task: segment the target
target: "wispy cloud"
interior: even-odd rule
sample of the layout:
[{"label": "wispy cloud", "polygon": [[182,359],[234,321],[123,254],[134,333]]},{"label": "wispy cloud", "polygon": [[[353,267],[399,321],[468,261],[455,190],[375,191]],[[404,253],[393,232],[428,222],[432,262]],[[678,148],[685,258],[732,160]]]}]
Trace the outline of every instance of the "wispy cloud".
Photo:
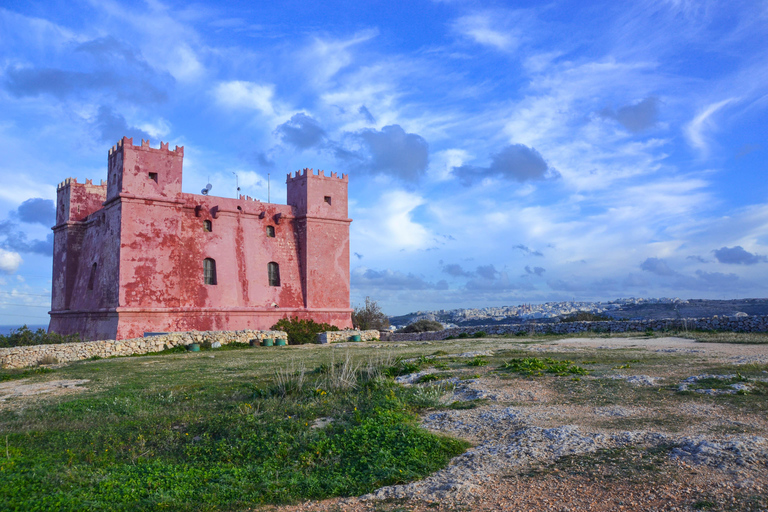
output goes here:
[{"label": "wispy cloud", "polygon": [[685,132],[690,144],[705,155],[709,153],[709,143],[708,132],[716,131],[717,125],[714,119],[714,115],[728,105],[737,101],[739,98],[730,98],[714,103],[710,104],[705,107],[689,122],[685,128]]},{"label": "wispy cloud", "polygon": [[515,49],[518,44],[518,39],[513,31],[500,25],[498,16],[491,12],[483,12],[460,17],[453,24],[453,28],[456,32],[478,44],[491,47],[498,50],[507,51]]}]

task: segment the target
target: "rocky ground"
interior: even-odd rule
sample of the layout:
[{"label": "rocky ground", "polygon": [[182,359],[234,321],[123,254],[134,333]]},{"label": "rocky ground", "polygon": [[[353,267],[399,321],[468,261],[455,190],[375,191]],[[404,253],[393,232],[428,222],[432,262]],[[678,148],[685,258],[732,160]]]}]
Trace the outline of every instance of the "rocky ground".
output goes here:
[{"label": "rocky ground", "polygon": [[[629,510],[768,510],[768,421],[764,405],[767,395],[755,396],[762,383],[768,381],[768,345],[705,344],[678,338],[624,338],[572,339],[526,346],[532,356],[545,357],[548,353],[599,354],[620,350],[630,361],[643,361],[645,356],[669,355],[671,363],[637,364],[644,372],[636,371],[631,364],[618,365],[611,374],[576,377],[533,376],[511,377],[489,366],[475,370],[474,378],[451,378],[442,383],[446,390],[445,402],[453,407],[427,411],[422,418],[424,427],[438,433],[464,438],[475,445],[442,470],[421,481],[381,488],[365,496],[307,503],[279,508],[285,511],[322,510],[411,510],[415,511],[492,510],[526,511]],[[494,350],[443,357],[493,357]],[[401,377],[403,384],[419,386],[420,374]],[[702,372],[697,369],[728,368],[728,372]],[[751,372],[748,379],[733,368]],[[699,384],[715,382],[711,390]],[[752,392],[747,403],[738,400]]]}]

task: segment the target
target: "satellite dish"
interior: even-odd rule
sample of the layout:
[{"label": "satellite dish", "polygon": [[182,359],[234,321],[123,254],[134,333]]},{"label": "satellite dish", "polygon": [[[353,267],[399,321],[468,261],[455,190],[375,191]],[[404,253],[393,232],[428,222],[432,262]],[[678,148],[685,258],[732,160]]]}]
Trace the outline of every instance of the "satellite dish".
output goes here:
[{"label": "satellite dish", "polygon": [[204,195],[208,195],[208,194],[212,187],[212,183],[208,183],[205,188],[201,190],[201,193]]}]

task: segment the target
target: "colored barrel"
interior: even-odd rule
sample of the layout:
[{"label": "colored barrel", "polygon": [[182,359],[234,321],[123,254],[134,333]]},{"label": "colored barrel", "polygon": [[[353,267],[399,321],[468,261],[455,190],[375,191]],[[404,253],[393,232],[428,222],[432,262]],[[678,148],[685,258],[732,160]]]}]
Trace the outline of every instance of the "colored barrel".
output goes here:
[{"label": "colored barrel", "polygon": [[189,345],[188,344],[187,349],[190,351],[195,352],[199,352],[200,350],[200,345],[197,343],[193,343]]},{"label": "colored barrel", "polygon": [[274,339],[272,338],[265,338],[264,340],[263,338],[262,344],[263,346],[270,347],[274,345]]},{"label": "colored barrel", "polygon": [[353,335],[348,339],[353,342],[358,342],[362,341],[361,339],[361,335]]},{"label": "colored barrel", "polygon": [[287,340],[280,338],[279,338],[275,340],[275,345],[278,346],[286,346],[287,344]]}]

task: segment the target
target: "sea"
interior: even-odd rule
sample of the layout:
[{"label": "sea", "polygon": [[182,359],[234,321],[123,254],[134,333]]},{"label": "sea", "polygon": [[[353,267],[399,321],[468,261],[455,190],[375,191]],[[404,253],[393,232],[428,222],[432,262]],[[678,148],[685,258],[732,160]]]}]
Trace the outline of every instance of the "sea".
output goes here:
[{"label": "sea", "polygon": [[[0,335],[6,335],[10,334],[11,330],[19,329],[23,325],[15,324],[10,325],[0,325]],[[30,330],[35,331],[41,328],[47,331],[48,324],[27,324],[27,326]]]}]

